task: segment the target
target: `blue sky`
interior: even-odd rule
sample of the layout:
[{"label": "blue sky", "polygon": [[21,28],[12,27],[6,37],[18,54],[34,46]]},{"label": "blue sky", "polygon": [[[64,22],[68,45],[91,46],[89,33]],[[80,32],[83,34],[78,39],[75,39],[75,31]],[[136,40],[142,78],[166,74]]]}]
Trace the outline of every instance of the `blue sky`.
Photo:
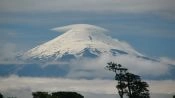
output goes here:
[{"label": "blue sky", "polygon": [[[166,62],[170,62],[175,65],[175,43],[174,45],[175,39],[175,0],[0,0],[0,63],[7,59],[12,59],[16,54],[24,52],[38,45],[48,41],[62,34],[51,30],[53,28],[73,24],[90,24],[99,26],[109,30],[110,31],[109,35],[114,38],[124,41],[128,43],[138,51],[148,56],[157,58],[162,59]],[[173,89],[174,79],[170,78],[169,79],[160,81],[158,80],[149,80],[152,85],[151,90],[156,93],[160,93],[169,92]],[[57,79],[54,81],[65,81],[69,82],[72,88],[74,90],[80,89],[80,91],[88,91],[90,83],[94,81],[98,83],[99,82],[104,86],[108,80],[81,80],[82,81],[64,79]],[[12,87],[8,86],[8,84],[13,84],[8,79],[17,81],[17,87],[24,89],[29,88],[21,87],[20,82],[21,82],[25,85],[27,80],[31,80],[32,77],[29,78],[27,77],[10,76],[7,80],[5,77],[6,82],[3,82],[4,78],[0,77],[2,81],[0,87],[6,89],[10,88],[15,89]],[[39,90],[34,86],[43,80],[42,78],[35,79],[34,78],[34,82],[28,84],[35,90]],[[99,92],[99,93],[110,92],[114,90],[109,88],[100,91],[100,90],[104,88],[98,88]],[[48,79],[43,78],[47,82],[43,84],[54,82]],[[80,84],[83,81],[86,87],[79,85],[73,86],[76,84]],[[68,89],[67,84],[64,84],[65,88]],[[71,85],[71,80],[76,83]],[[41,84],[42,89],[47,89]],[[95,85],[92,89],[97,88]],[[114,86],[110,83],[110,87]],[[22,81],[18,81],[18,80],[22,79]],[[54,89],[55,85],[52,85]]]}]

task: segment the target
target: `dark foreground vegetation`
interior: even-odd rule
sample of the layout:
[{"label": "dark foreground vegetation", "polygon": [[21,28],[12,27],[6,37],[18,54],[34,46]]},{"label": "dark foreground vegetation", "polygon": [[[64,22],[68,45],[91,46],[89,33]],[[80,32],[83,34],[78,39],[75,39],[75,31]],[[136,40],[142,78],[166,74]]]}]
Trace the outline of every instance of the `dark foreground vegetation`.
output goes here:
[{"label": "dark foreground vegetation", "polygon": [[106,69],[115,73],[115,80],[119,82],[118,83],[116,86],[117,90],[118,88],[118,93],[120,96],[120,98],[123,98],[124,95],[128,96],[130,98],[150,98],[149,92],[148,88],[149,86],[146,82],[142,81],[140,76],[129,72],[127,68],[124,67],[120,64],[118,64],[111,62],[107,64],[109,65],[105,67],[108,68]]},{"label": "dark foreground vegetation", "polygon": [[85,98],[83,96],[75,92],[54,92],[50,94],[47,92],[34,92],[32,93],[33,97],[34,98]]},{"label": "dark foreground vegetation", "polygon": [[[50,94],[47,92],[43,92],[37,91],[39,92],[34,92],[32,93],[33,97],[34,98],[83,98],[85,97],[75,92],[54,92]],[[16,97],[11,96],[5,97],[0,93],[0,98],[18,98]]]},{"label": "dark foreground vegetation", "polygon": [[3,96],[0,92],[0,98],[3,98]]}]

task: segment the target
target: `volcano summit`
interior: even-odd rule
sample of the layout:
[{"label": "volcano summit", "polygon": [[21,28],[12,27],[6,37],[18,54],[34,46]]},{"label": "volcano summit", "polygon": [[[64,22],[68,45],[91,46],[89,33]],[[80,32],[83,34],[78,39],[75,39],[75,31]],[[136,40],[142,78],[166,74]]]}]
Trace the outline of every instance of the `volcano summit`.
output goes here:
[{"label": "volcano summit", "polygon": [[55,28],[51,29],[59,32],[63,32],[63,34],[49,41],[30,50],[23,54],[23,59],[28,61],[34,60],[46,62],[47,61],[69,61],[74,59],[87,58],[94,58],[98,57],[102,55],[113,55],[111,56],[125,55],[129,54],[130,55],[134,55],[139,57],[142,56],[142,55],[131,47],[131,46],[124,42],[122,42],[116,39],[112,39],[111,37],[106,35],[109,31],[103,28],[97,26],[85,24],[74,24],[76,25],[71,25]]}]

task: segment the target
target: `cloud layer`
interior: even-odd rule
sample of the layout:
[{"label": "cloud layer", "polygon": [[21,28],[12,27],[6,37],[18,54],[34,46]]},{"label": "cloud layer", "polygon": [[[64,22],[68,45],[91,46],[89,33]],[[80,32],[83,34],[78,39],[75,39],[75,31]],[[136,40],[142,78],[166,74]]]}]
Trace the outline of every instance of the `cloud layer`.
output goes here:
[{"label": "cloud layer", "polygon": [[59,0],[53,0],[49,1],[45,0],[32,0],[28,1],[18,0],[13,1],[7,0],[1,0],[0,7],[0,12],[34,12],[43,11],[41,12],[47,11],[51,12],[66,11],[97,11],[104,12],[108,11],[115,12],[132,12],[136,13],[141,12],[155,12],[160,14],[169,15],[169,16],[174,15],[175,11],[174,2],[175,4],[174,0],[132,0],[124,0],[126,1],[120,0],[63,0],[65,1]]},{"label": "cloud layer", "polygon": [[86,77],[93,78],[97,77],[98,78],[111,78],[113,75],[113,73],[106,70],[104,70],[107,62],[111,62],[110,61],[122,64],[124,67],[128,68],[130,72],[141,75],[141,76],[149,78],[161,79],[170,78],[172,79],[174,74],[174,73],[170,71],[174,69],[171,68],[174,68],[172,64],[171,66],[173,60],[170,62],[158,61],[154,61],[145,59],[130,55],[124,55],[116,56],[116,57],[108,55],[104,55],[96,59],[82,59],[75,62],[71,63],[70,70],[66,77],[73,78]]},{"label": "cloud layer", "polygon": [[[59,62],[61,61],[48,62],[45,64],[32,64],[26,63],[19,60],[16,60],[14,53],[15,47],[13,44],[9,44],[5,45],[12,48],[6,50],[7,47],[4,46],[5,49],[1,52],[0,52],[2,57],[0,58],[1,64],[1,75],[9,75],[9,73],[18,75],[23,76],[46,76],[44,77],[52,76],[56,76],[70,78],[74,78],[78,79],[81,78],[90,79],[99,78],[101,79],[112,78],[115,74],[104,69],[106,65],[107,67],[107,63],[112,61],[113,62],[119,63],[123,65],[124,67],[128,68],[130,72],[143,76],[144,78],[151,79],[174,79],[174,74],[175,74],[173,70],[175,69],[175,64],[173,59],[166,58],[154,59],[147,57],[143,56],[139,57],[135,55],[130,55],[132,54],[114,56],[107,54],[102,55],[97,58],[92,58],[94,59],[88,58],[82,58],[74,60],[70,62]],[[129,50],[133,50],[134,48],[127,43],[126,42],[118,41],[123,47],[125,46]],[[13,64],[9,66],[3,66],[6,64]],[[8,70],[6,69],[12,69],[8,71],[10,72],[5,72]],[[8,53],[9,54],[4,54],[4,53]],[[20,66],[16,66],[16,64],[18,65]],[[6,59],[8,60],[3,60]]]},{"label": "cloud layer", "polygon": [[[0,77],[0,85],[1,91],[6,92],[4,93],[9,93],[13,94],[16,91],[21,91],[21,89],[23,93],[20,94],[30,95],[28,93],[30,92],[41,91],[53,92],[56,91],[68,91],[83,92],[95,94],[116,94],[117,92],[115,87],[116,83],[114,80],[106,80],[96,79],[92,80],[80,79],[80,80],[61,78],[38,78],[26,77],[10,76],[12,77],[4,78]],[[172,94],[174,94],[175,88],[175,81],[171,80],[166,80],[164,81],[148,81],[148,82],[150,86],[150,92],[153,93]],[[26,94],[25,91],[28,92]],[[18,97],[20,95],[19,93]]]}]

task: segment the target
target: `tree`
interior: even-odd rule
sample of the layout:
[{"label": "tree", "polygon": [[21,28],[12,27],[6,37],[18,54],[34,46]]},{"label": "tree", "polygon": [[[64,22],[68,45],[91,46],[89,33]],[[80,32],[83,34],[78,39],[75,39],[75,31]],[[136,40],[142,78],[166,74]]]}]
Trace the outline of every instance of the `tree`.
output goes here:
[{"label": "tree", "polygon": [[85,98],[83,96],[75,92],[54,92],[53,94],[52,92],[51,98]]},{"label": "tree", "polygon": [[0,92],[0,98],[3,98],[3,96]]},{"label": "tree", "polygon": [[75,92],[54,92],[50,94],[47,93],[49,92],[34,92],[32,93],[33,97],[34,98],[83,98],[85,97]]},{"label": "tree", "polygon": [[123,65],[119,64],[118,64],[111,62],[107,64],[109,65],[105,67],[110,71],[116,72],[115,73],[115,80],[119,81],[118,82],[117,86],[116,87],[118,90],[118,92],[120,96],[120,98],[123,98],[123,96],[125,93],[128,97],[129,95],[129,98],[150,98],[149,94],[149,90],[147,89],[149,85],[146,82],[142,81],[141,80],[140,76],[133,74],[128,72],[128,69],[127,69],[121,66]]},{"label": "tree", "polygon": [[50,94],[49,96],[48,92],[34,92],[32,93],[33,97],[34,98],[50,98]]},{"label": "tree", "polygon": [[120,98],[123,98],[123,95],[128,92],[127,89],[127,84],[125,82],[125,74],[127,70],[128,69],[124,68],[119,64],[116,64],[111,62],[107,64],[109,65],[105,67],[107,68],[107,69],[111,71],[115,72],[115,80],[118,80],[118,85],[116,87],[118,90],[118,92],[120,96]]}]

